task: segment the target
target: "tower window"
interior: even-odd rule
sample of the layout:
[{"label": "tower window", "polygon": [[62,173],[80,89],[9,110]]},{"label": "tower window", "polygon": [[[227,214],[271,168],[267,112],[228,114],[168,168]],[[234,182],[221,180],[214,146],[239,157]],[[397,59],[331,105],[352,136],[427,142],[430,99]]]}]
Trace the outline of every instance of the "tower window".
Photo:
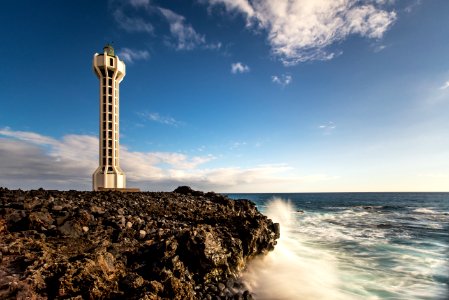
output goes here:
[{"label": "tower window", "polygon": [[109,85],[112,85],[112,79],[107,80],[109,81]]},{"label": "tower window", "polygon": [[113,66],[113,62],[114,62],[113,58],[110,58],[110,65]]},{"label": "tower window", "polygon": [[112,158],[108,158],[108,164],[111,165],[112,165]]},{"label": "tower window", "polygon": [[112,88],[110,86],[109,90],[109,94],[112,94]]}]

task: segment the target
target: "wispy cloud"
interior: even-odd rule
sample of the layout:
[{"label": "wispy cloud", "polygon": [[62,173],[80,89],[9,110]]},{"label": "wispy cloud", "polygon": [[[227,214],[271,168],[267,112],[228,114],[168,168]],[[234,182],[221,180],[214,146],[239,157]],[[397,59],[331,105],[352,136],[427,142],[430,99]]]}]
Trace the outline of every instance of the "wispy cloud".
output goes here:
[{"label": "wispy cloud", "polygon": [[410,13],[414,11],[420,4],[421,6],[422,1],[420,0],[417,0],[413,1],[409,1],[409,4],[405,7],[404,11],[408,13]]},{"label": "wispy cloud", "polygon": [[334,122],[330,121],[328,122],[327,122],[318,126],[318,128],[322,130],[325,135],[329,135],[330,134],[335,130],[336,126]]},{"label": "wispy cloud", "polygon": [[233,142],[230,147],[230,150],[235,150],[242,147],[246,146],[248,144],[245,142]]},{"label": "wispy cloud", "polygon": [[135,50],[128,48],[122,48],[118,53],[119,56],[125,61],[129,63],[133,63],[137,60],[147,60],[151,57],[150,56],[149,52],[146,50]]},{"label": "wispy cloud", "polygon": [[5,127],[0,129],[0,135],[2,136],[11,137],[27,142],[34,144],[41,145],[55,145],[59,143],[56,139],[38,134],[33,132],[21,131],[14,131],[9,128],[10,127]]},{"label": "wispy cloud", "polygon": [[154,30],[154,29],[153,25],[149,22],[140,17],[130,16],[127,15],[119,8],[114,11],[113,16],[118,25],[123,29],[129,32],[146,32],[152,34]]},{"label": "wispy cloud", "polygon": [[449,87],[449,81],[447,81],[439,88],[442,90],[448,89]]},{"label": "wispy cloud", "polygon": [[170,116],[163,116],[156,112],[148,112],[144,113],[141,113],[140,116],[147,120],[163,124],[177,127],[181,125],[183,125],[183,123]]},{"label": "wispy cloud", "polygon": [[168,9],[163,8],[159,7],[159,10],[169,23],[170,31],[172,35],[176,40],[176,46],[175,46],[177,50],[191,50],[195,48],[200,45],[205,44],[205,37],[197,33],[191,25],[186,23],[184,17]]},{"label": "wispy cloud", "polygon": [[293,79],[291,75],[283,74],[279,75],[273,75],[271,78],[273,83],[279,84],[280,86],[284,87],[288,85],[292,82],[292,78]]},{"label": "wispy cloud", "polygon": [[387,47],[387,45],[381,44],[373,44],[372,47],[374,52],[377,53],[378,53],[386,49]]},{"label": "wispy cloud", "polygon": [[248,27],[265,29],[268,34],[267,39],[271,46],[273,54],[277,57],[286,65],[292,65],[302,62],[313,60],[328,60],[334,58],[336,54],[329,50],[329,46],[354,34],[373,39],[380,39],[396,20],[396,12],[382,9],[382,6],[388,4],[387,1],[380,1],[364,0],[360,1],[346,0],[337,1],[331,0],[261,0],[257,1],[239,0],[208,0],[209,5],[221,5],[229,12],[239,12],[246,18]]},{"label": "wispy cloud", "polygon": [[[53,189],[91,189],[91,175],[98,164],[98,137],[86,135],[67,135],[60,139],[57,139],[32,132],[14,131],[8,128],[2,128],[0,132],[0,185],[12,188],[36,188],[41,187]],[[121,146],[121,165],[126,173],[129,186],[136,186],[146,190],[172,190],[180,185],[189,185],[197,189],[227,191],[243,191],[248,190],[269,191],[263,188],[286,190],[285,187],[297,186],[306,181],[330,180],[324,176],[286,176],[286,172],[294,170],[289,166],[284,164],[260,165],[248,168],[231,167],[221,168],[203,168],[207,163],[218,158],[212,155],[190,156],[181,153],[165,152],[139,152],[127,150],[126,146]]]},{"label": "wispy cloud", "polygon": [[149,9],[151,7],[151,3],[150,0],[128,0],[129,4],[134,7],[137,8],[142,8]]},{"label": "wispy cloud", "polygon": [[220,50],[222,48],[223,44],[220,42],[215,42],[217,43],[212,43],[206,44],[202,47],[204,47],[204,49],[211,50]]},{"label": "wispy cloud", "polygon": [[250,70],[249,66],[244,64],[240,62],[236,62],[231,64],[231,73],[235,74],[240,73],[246,73],[250,71]]},{"label": "wispy cloud", "polygon": [[123,29],[129,32],[147,32],[157,37],[154,26],[149,20],[160,18],[169,25],[170,36],[164,36],[164,40],[165,44],[175,48],[177,50],[192,50],[198,48],[206,50],[220,50],[223,46],[220,41],[212,42],[206,42],[206,37],[195,30],[192,25],[187,22],[185,17],[169,9],[157,5],[149,0],[109,0],[113,12],[113,16],[117,24]]}]

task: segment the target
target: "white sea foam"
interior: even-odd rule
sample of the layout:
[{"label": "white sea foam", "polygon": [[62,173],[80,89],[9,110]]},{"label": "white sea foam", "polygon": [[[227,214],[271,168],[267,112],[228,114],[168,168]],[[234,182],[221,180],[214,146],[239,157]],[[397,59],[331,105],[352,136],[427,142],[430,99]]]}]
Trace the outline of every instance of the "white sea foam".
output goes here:
[{"label": "white sea foam", "polygon": [[439,213],[429,208],[419,208],[412,211],[415,211],[413,212],[424,214],[437,214]]},{"label": "white sea foam", "polygon": [[350,299],[347,294],[343,296],[338,288],[340,284],[336,264],[335,257],[326,251],[313,247],[301,240],[301,235],[292,233],[295,222],[295,211],[290,204],[279,199],[275,199],[267,207],[265,214],[275,222],[279,222],[281,227],[281,236],[274,251],[263,257],[257,258],[251,262],[243,275],[243,279],[247,286],[255,295],[258,300],[268,299],[272,300],[321,299]]}]

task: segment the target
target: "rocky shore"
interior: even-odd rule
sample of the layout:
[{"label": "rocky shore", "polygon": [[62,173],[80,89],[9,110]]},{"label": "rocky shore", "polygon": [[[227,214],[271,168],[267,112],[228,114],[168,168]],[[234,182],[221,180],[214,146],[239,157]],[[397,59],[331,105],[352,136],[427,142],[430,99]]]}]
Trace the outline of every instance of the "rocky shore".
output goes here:
[{"label": "rocky shore", "polygon": [[180,187],[171,193],[140,192],[136,193],[108,192],[53,191],[41,190],[25,191],[0,188],[0,299],[249,299],[253,298],[239,279],[239,274],[253,257],[264,254],[273,249],[279,236],[279,226],[258,212],[254,204],[247,200],[232,200],[220,194],[194,191],[187,187]]}]

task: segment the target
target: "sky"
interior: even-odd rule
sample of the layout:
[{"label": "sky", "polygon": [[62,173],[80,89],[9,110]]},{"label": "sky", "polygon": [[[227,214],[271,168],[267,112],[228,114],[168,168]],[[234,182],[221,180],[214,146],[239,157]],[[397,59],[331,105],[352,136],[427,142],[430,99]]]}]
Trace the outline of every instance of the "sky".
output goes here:
[{"label": "sky", "polygon": [[205,191],[228,192],[326,192],[449,191],[449,0],[174,0],[170,1],[142,0],[13,1],[1,1],[0,20],[0,186],[25,189],[39,188],[91,190],[91,176],[98,165],[99,82],[92,69],[93,54],[102,52],[104,44],[113,43],[117,55],[126,63],[126,76],[120,85],[120,126],[121,166],[127,176],[127,186],[153,191],[171,191],[181,184]]}]

